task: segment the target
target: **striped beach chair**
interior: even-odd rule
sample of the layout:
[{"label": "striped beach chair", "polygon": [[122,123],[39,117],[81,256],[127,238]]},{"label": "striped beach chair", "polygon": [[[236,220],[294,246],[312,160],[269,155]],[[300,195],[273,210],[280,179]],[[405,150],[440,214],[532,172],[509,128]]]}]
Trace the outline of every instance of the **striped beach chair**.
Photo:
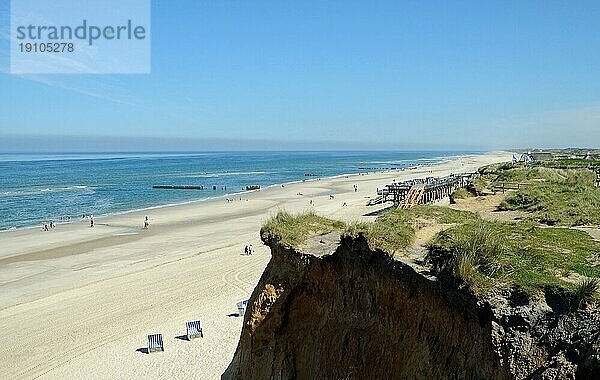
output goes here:
[{"label": "striped beach chair", "polygon": [[162,352],[164,351],[163,341],[162,334],[154,334],[152,335],[148,335],[148,353],[157,352],[159,351]]},{"label": "striped beach chair", "polygon": [[244,316],[247,307],[248,301],[249,300],[245,300],[237,303],[238,311],[238,315],[240,316]]},{"label": "striped beach chair", "polygon": [[202,325],[201,321],[196,321],[188,322],[186,323],[187,337],[188,341],[194,338],[199,337],[203,337],[203,332]]}]

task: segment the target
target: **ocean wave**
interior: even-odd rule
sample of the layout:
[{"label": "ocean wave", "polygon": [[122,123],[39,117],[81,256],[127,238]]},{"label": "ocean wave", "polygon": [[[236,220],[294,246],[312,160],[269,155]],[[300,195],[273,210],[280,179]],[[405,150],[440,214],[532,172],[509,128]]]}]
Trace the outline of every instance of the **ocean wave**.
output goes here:
[{"label": "ocean wave", "polygon": [[361,165],[396,165],[403,164],[414,163],[415,159],[410,159],[412,160],[400,160],[380,161],[376,161],[360,162]]},{"label": "ocean wave", "polygon": [[64,192],[80,190],[86,190],[88,189],[93,190],[92,186],[80,185],[73,185],[75,186],[59,187],[53,188],[49,187],[40,189],[28,189],[7,191],[1,192],[0,196],[4,197],[8,197],[29,196],[50,193]]},{"label": "ocean wave", "polygon": [[257,175],[272,174],[272,172],[262,171],[233,172],[229,172],[225,171],[225,172],[210,173],[206,172],[196,173],[178,174],[172,175],[169,177],[178,178],[216,178],[230,176],[238,176],[253,175]]}]

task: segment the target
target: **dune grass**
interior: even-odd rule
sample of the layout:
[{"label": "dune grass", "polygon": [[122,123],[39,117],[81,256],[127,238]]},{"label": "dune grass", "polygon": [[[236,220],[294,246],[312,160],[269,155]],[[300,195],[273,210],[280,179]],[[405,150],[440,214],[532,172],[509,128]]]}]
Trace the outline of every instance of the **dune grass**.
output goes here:
[{"label": "dune grass", "polygon": [[412,225],[415,220],[420,219],[433,220],[443,224],[451,224],[474,220],[478,218],[475,214],[469,212],[456,210],[445,207],[433,206],[421,206],[406,210],[394,209],[385,213],[372,222],[360,222],[348,224],[320,216],[311,211],[299,214],[293,214],[283,211],[279,212],[265,223],[261,230],[262,238],[275,237],[285,244],[298,247],[305,243],[310,236],[327,234],[334,231],[354,236],[361,234],[365,235],[372,249],[380,249],[392,255],[406,249],[414,240],[415,232]]},{"label": "dune grass", "polygon": [[475,194],[474,194],[465,188],[459,188],[452,193],[452,198],[455,199],[465,199],[470,198],[475,196]]},{"label": "dune grass", "polygon": [[430,256],[446,256],[455,277],[462,279],[476,289],[486,289],[492,279],[516,286],[530,294],[551,287],[559,287],[575,293],[575,285],[564,280],[564,276],[573,273],[591,278],[600,278],[600,267],[594,264],[594,255],[600,252],[600,244],[584,232],[570,229],[541,227],[528,223],[508,223],[485,221],[477,221],[463,224],[440,233],[429,245]]},{"label": "dune grass", "polygon": [[483,181],[487,180],[497,184],[506,183],[516,183],[524,185],[515,192],[511,192],[499,206],[499,210],[517,210],[531,213],[529,219],[548,225],[575,226],[590,224],[600,224],[600,190],[596,186],[596,173],[582,165],[589,165],[595,161],[587,160],[555,160],[538,163],[533,166],[524,166],[517,164],[510,164],[490,166],[481,170],[483,176],[479,178]]},{"label": "dune grass", "polygon": [[345,232],[346,235],[357,236],[362,233],[367,239],[370,248],[382,250],[391,256],[394,256],[408,247],[414,239],[414,230],[407,224],[403,222],[396,224],[386,224],[373,222],[352,223]]},{"label": "dune grass", "polygon": [[586,169],[562,169],[537,166],[535,167],[517,167],[504,170],[500,170],[495,173],[497,176],[494,182],[508,182],[531,183],[537,183],[542,181],[549,182],[576,184],[584,186],[594,186],[596,177],[595,173]]},{"label": "dune grass", "polygon": [[281,243],[293,246],[302,246],[311,235],[324,235],[336,231],[344,231],[347,227],[346,223],[334,220],[320,216],[313,212],[306,212],[298,214],[294,214],[284,211],[279,211],[276,215],[272,217],[265,223],[261,229],[261,237],[265,238],[272,237],[279,239]]},{"label": "dune grass", "polygon": [[554,182],[576,184],[584,186],[594,186],[596,177],[595,173],[589,169],[594,161],[582,160],[587,162],[585,167],[583,164],[564,164],[559,160],[545,161],[526,166],[522,164],[513,164],[507,163],[490,165],[480,169],[481,178],[489,180],[498,183],[506,182],[517,183],[525,183]]},{"label": "dune grass", "polygon": [[359,233],[365,234],[369,242],[370,247],[374,249],[380,249],[393,255],[395,255],[404,250],[411,245],[415,237],[415,232],[414,223],[418,220],[431,220],[443,224],[454,224],[472,220],[476,220],[478,216],[469,212],[456,210],[446,207],[427,205],[415,207],[407,210],[399,209],[390,210],[379,217],[373,222],[369,223],[356,223],[349,226],[347,233],[355,236]]},{"label": "dune grass", "polygon": [[590,303],[594,301],[597,296],[598,290],[600,286],[600,280],[597,278],[586,278],[578,283],[575,287],[574,291],[575,295],[574,299],[576,308],[581,308]]},{"label": "dune grass", "polygon": [[552,161],[545,163],[544,165],[557,168],[562,168],[566,169],[571,168],[600,168],[600,160],[595,159],[589,160],[590,159],[574,158],[559,158]]},{"label": "dune grass", "polygon": [[355,236],[362,234],[366,237],[372,249],[380,249],[392,255],[408,246],[414,238],[414,231],[403,216],[392,212],[388,212],[373,222],[364,222],[348,224],[320,216],[311,211],[299,214],[291,214],[284,211],[280,211],[266,222],[261,229],[261,237],[265,238],[274,237],[284,244],[299,247],[303,245],[310,236],[327,234],[331,232],[337,231],[343,234]]},{"label": "dune grass", "polygon": [[574,184],[552,182],[523,188],[509,195],[499,206],[499,210],[518,210],[532,212],[530,218],[544,224],[551,225],[576,226],[592,224],[596,225],[600,224],[600,189],[593,187]]}]

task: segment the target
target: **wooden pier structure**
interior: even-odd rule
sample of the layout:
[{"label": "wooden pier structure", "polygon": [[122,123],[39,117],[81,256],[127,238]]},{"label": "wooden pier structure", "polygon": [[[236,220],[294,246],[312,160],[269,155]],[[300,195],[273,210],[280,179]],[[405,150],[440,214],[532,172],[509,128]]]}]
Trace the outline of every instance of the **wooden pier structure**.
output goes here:
[{"label": "wooden pier structure", "polygon": [[479,175],[476,173],[466,173],[468,174],[455,175],[439,178],[430,177],[423,179],[416,179],[405,181],[401,183],[394,183],[386,185],[384,189],[379,189],[377,193],[378,197],[370,202],[370,204],[384,203],[390,201],[392,201],[396,207],[407,209],[419,205],[432,203],[448,196],[457,189],[465,186],[474,178]]}]

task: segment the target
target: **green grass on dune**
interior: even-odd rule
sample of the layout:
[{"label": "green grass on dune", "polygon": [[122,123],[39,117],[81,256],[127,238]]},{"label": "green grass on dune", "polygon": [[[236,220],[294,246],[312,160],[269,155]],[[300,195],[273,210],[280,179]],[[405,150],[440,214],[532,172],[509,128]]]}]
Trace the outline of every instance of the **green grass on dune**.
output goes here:
[{"label": "green grass on dune", "polygon": [[600,160],[595,159],[571,158],[560,158],[544,163],[544,165],[557,168],[600,168]]},{"label": "green grass on dune", "polygon": [[407,210],[399,209],[392,209],[377,218],[374,222],[366,223],[358,223],[349,227],[348,233],[355,235],[359,232],[364,233],[367,237],[370,247],[374,249],[380,249],[394,255],[404,250],[411,245],[415,238],[414,222],[418,220],[431,220],[443,224],[451,224],[460,223],[471,220],[476,220],[478,216],[469,212],[456,210],[446,207],[427,205],[415,207]]},{"label": "green grass on dune", "polygon": [[361,234],[365,235],[372,249],[380,249],[392,255],[406,249],[414,241],[415,233],[412,223],[417,219],[433,220],[443,224],[453,224],[477,219],[478,215],[468,212],[451,209],[447,207],[431,206],[420,206],[407,210],[394,209],[384,213],[373,222],[345,223],[320,216],[312,212],[293,214],[283,211],[279,212],[265,223],[261,230],[261,237],[275,236],[284,244],[298,247],[304,244],[310,236],[321,235],[336,231],[354,236]]},{"label": "green grass on dune", "polygon": [[386,213],[373,222],[365,222],[348,224],[320,216],[312,212],[293,214],[284,211],[280,211],[263,225],[261,232],[261,237],[276,237],[281,243],[297,247],[301,247],[307,241],[310,236],[321,235],[336,231],[354,236],[361,234],[365,235],[372,249],[380,249],[392,255],[410,245],[414,238],[414,231],[404,216],[391,212]]},{"label": "green grass on dune", "polygon": [[388,218],[384,224],[381,221],[352,223],[344,233],[348,235],[355,236],[362,234],[366,237],[371,249],[379,249],[393,256],[407,248],[411,244],[414,239],[414,229],[402,219],[396,218]]},{"label": "green grass on dune", "polygon": [[470,198],[475,196],[475,194],[474,194],[465,188],[459,188],[452,193],[452,198],[455,199],[465,199]]},{"label": "green grass on dune", "polygon": [[[536,224],[574,226],[590,224],[600,224],[600,189],[595,187],[596,173],[588,168],[591,162],[561,162],[554,160],[527,166],[520,164],[497,164],[481,169],[480,184],[518,183],[527,185],[509,194],[499,206],[499,210],[518,210],[530,213],[528,222],[507,223],[477,220],[469,220],[439,234],[429,245],[430,258],[445,257],[441,262],[449,266],[455,277],[463,280],[476,290],[484,290],[495,283],[500,282],[521,288],[530,294],[551,287],[558,287],[572,292],[576,298],[582,299],[594,294],[599,282],[587,280],[600,278],[600,267],[596,263],[596,255],[600,253],[600,244],[584,232],[567,228],[550,228]],[[578,284],[564,280],[569,275],[584,279]]]},{"label": "green grass on dune", "polygon": [[499,210],[518,210],[532,212],[530,219],[549,225],[577,226],[579,225],[600,224],[600,189],[576,184],[560,183],[545,183],[534,186],[526,187],[508,195],[506,199],[499,206]]},{"label": "green grass on dune", "polygon": [[[507,197],[499,206],[499,210],[517,210],[531,213],[528,219],[549,225],[573,226],[591,224],[600,224],[600,190],[596,186],[596,172],[573,163],[569,166],[558,160],[553,160],[535,164],[534,166],[524,166],[517,164],[509,164],[489,166],[480,171],[484,174],[480,179],[498,185],[504,183],[520,184],[524,185],[514,192],[509,193]],[[588,164],[591,160],[581,160]],[[554,166],[563,166],[558,168]]]},{"label": "green grass on dune", "polygon": [[496,281],[519,287],[529,294],[551,287],[559,287],[575,293],[576,285],[562,278],[572,274],[594,278],[600,278],[600,267],[595,264],[595,255],[600,252],[600,244],[584,232],[565,228],[552,228],[536,226],[530,223],[506,223],[481,221],[469,222],[442,232],[429,244],[430,255],[444,253],[451,256],[455,276],[462,279],[477,290],[485,289]]},{"label": "green grass on dune", "polygon": [[562,183],[575,184],[583,186],[595,186],[596,176],[594,172],[586,169],[561,169],[536,166],[534,167],[517,167],[498,171],[495,173],[497,176],[494,181],[498,183],[506,182],[515,183],[536,183],[542,181]]},{"label": "green grass on dune", "polygon": [[334,220],[320,216],[313,212],[308,212],[297,214],[292,214],[285,211],[279,211],[276,215],[269,219],[263,226],[260,233],[262,237],[277,237],[281,243],[293,246],[302,246],[311,235],[324,235],[336,231],[344,231],[347,227],[346,223]]}]

